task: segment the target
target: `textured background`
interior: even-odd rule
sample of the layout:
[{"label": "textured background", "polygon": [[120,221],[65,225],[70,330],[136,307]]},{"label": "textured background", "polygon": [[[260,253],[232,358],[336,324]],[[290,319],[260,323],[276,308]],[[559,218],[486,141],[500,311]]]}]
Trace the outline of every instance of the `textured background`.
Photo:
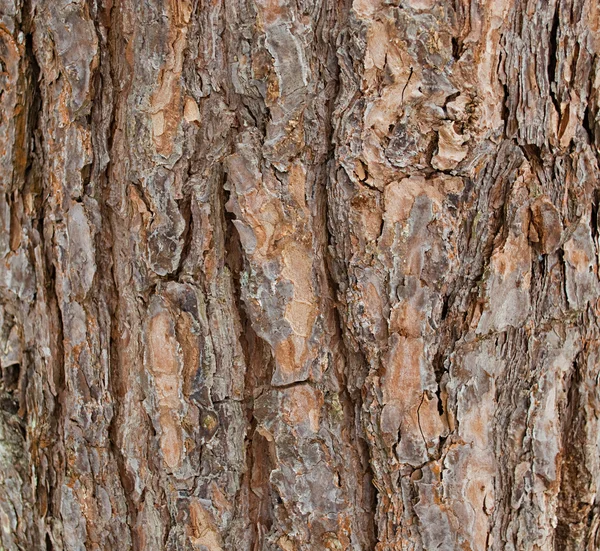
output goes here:
[{"label": "textured background", "polygon": [[600,5],[589,0],[0,0],[0,549],[41,551],[494,550],[600,550],[599,237]]}]

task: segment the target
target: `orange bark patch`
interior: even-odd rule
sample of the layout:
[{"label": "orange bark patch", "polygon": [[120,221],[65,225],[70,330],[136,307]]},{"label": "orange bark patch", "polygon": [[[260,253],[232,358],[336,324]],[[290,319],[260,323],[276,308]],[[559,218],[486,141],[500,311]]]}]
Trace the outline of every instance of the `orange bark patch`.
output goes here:
[{"label": "orange bark patch", "polygon": [[178,369],[177,348],[172,321],[170,315],[166,312],[160,312],[151,319],[150,324],[150,339],[151,367],[153,374],[161,374],[172,375],[176,374]]},{"label": "orange bark patch", "polygon": [[287,420],[291,426],[305,425],[314,433],[318,432],[320,424],[320,410],[323,403],[323,397],[320,391],[316,390],[312,386],[305,384],[306,385],[296,386],[289,389],[286,394],[285,403],[287,415]]},{"label": "orange bark patch", "polygon": [[425,319],[425,315],[422,311],[415,308],[408,302],[404,302],[393,308],[390,317],[390,332],[397,333],[406,337],[418,337],[421,335],[422,325]]},{"label": "orange bark patch", "polygon": [[541,197],[532,202],[531,209],[530,241],[539,243],[542,252],[546,254],[554,252],[559,246],[562,235],[562,224],[560,215],[554,205],[546,198]]},{"label": "orange bark patch", "polygon": [[293,283],[293,299],[286,307],[285,318],[290,324],[295,334],[306,339],[310,336],[317,313],[314,305],[316,301],[312,286],[312,255],[298,243],[292,242],[285,249],[283,253],[283,260],[284,266],[281,275]]},{"label": "orange bark patch", "polygon": [[259,8],[261,17],[267,25],[271,25],[277,22],[283,15],[285,10],[285,6],[277,0],[260,0],[256,3]]},{"label": "orange bark patch", "polygon": [[179,422],[179,409],[181,405],[180,394],[180,371],[181,360],[179,354],[178,344],[175,337],[174,325],[170,315],[165,310],[157,314],[150,320],[149,329],[150,370],[154,378],[156,397],[161,428],[160,445],[166,464],[171,468],[175,468],[180,464],[183,447],[181,428]]},{"label": "orange bark patch", "polygon": [[175,468],[180,464],[183,448],[183,444],[180,426],[172,414],[167,412],[160,415],[160,420],[162,432],[160,438],[160,446],[166,464],[171,468]]},{"label": "orange bark patch", "polygon": [[209,513],[204,508],[199,501],[194,499],[190,503],[190,523],[189,528],[191,533],[189,537],[190,542],[195,549],[208,549],[208,551],[222,551],[221,537]]},{"label": "orange bark patch", "polygon": [[277,365],[277,370],[286,375],[292,375],[302,370],[307,359],[307,344],[304,338],[293,335],[275,345],[274,350],[275,358]]},{"label": "orange bark patch", "polygon": [[183,65],[184,51],[187,44],[187,26],[189,22],[191,13],[191,2],[187,0],[169,0],[169,12],[171,24],[168,35],[171,47],[165,63],[159,74],[159,86],[151,100],[151,113],[153,137],[155,146],[158,153],[164,156],[170,155],[173,147],[173,139],[177,131],[182,116],[181,87],[180,81]]},{"label": "orange bark patch", "polygon": [[298,205],[303,209],[306,209],[305,187],[306,185],[306,170],[300,163],[295,163],[290,167],[289,174],[289,188],[290,194]]},{"label": "orange bark patch", "polygon": [[418,406],[421,401],[422,393],[420,362],[423,355],[423,341],[419,338],[408,338],[396,335],[395,340],[386,368],[385,374],[382,381],[383,385],[384,402],[395,402],[405,411]]},{"label": "orange bark patch", "polygon": [[190,96],[186,96],[184,106],[184,117],[187,122],[200,122],[200,113],[198,105],[194,99]]}]

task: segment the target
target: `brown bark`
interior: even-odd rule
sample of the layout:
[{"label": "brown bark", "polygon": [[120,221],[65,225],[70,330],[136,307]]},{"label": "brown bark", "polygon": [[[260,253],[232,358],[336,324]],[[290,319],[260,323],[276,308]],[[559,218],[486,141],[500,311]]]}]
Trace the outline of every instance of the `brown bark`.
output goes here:
[{"label": "brown bark", "polygon": [[13,550],[455,550],[600,550],[599,246],[600,44],[598,3],[585,0],[0,0],[0,549]]}]

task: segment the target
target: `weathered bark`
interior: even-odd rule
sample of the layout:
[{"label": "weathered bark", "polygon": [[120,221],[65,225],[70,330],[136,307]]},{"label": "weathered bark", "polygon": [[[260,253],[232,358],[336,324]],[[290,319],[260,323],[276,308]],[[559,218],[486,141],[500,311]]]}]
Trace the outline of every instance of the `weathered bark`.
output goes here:
[{"label": "weathered bark", "polygon": [[600,550],[599,301],[600,6],[589,0],[0,0],[0,549],[12,550],[455,550]]}]

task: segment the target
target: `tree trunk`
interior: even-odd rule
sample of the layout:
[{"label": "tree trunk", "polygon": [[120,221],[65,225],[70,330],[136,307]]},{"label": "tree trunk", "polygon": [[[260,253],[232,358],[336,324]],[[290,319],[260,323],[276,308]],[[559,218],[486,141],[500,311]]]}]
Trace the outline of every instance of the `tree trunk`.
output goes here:
[{"label": "tree trunk", "polygon": [[599,278],[600,6],[589,0],[0,0],[0,550],[111,550],[296,551],[305,550],[600,550],[600,282]]}]

